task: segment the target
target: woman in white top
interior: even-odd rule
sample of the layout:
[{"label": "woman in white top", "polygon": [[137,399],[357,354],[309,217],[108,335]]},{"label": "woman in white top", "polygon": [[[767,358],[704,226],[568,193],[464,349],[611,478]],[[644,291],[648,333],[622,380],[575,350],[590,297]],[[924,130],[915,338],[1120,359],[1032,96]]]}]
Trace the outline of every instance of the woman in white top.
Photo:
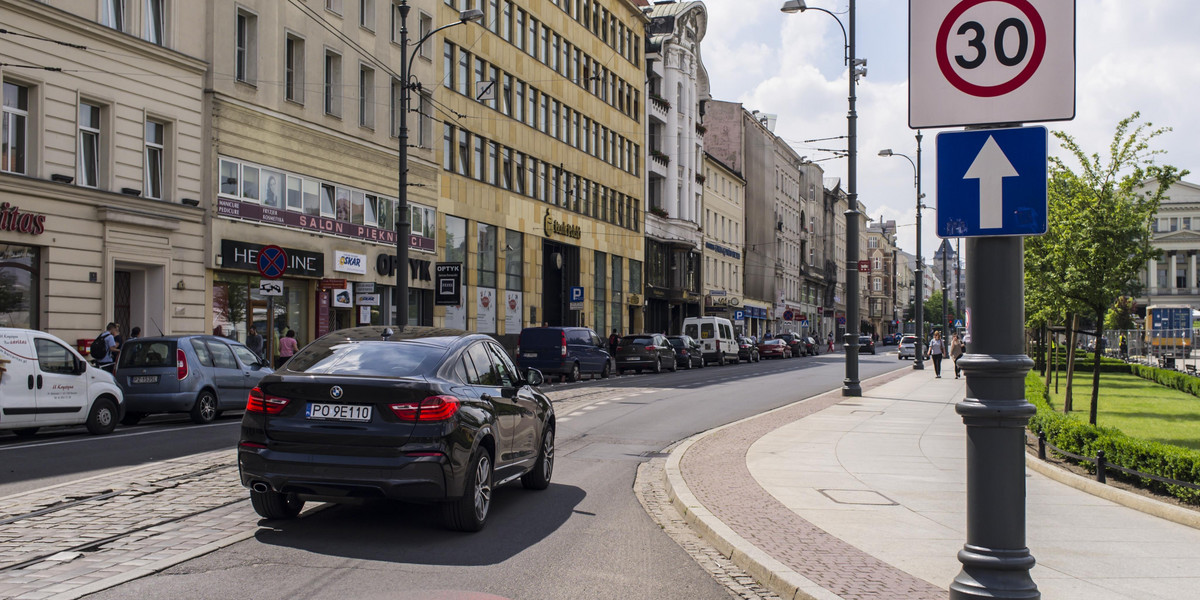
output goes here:
[{"label": "woman in white top", "polygon": [[944,344],[942,340],[940,331],[935,331],[934,336],[928,347],[926,359],[932,358],[935,374],[935,378],[940,378],[941,361],[945,352],[944,348]]}]

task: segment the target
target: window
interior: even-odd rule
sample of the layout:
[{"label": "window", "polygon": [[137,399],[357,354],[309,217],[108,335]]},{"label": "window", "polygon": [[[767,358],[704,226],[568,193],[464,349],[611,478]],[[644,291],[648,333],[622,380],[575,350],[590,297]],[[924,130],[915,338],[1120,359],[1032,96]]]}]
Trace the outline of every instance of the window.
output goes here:
[{"label": "window", "polygon": [[510,0],[502,0],[502,10],[500,32],[501,38],[507,41],[511,41],[511,35],[512,5]]},{"label": "window", "polygon": [[882,292],[883,290],[882,278],[877,277],[872,279],[872,291],[877,292]]},{"label": "window", "polygon": [[2,146],[0,169],[5,172],[26,174],[27,150],[27,142],[29,91],[28,87],[5,81],[3,85],[3,103]]},{"label": "window", "polygon": [[506,245],[505,250],[506,254],[505,261],[506,289],[520,292],[523,288],[523,234],[519,231],[507,230],[505,236]]},{"label": "window", "polygon": [[375,5],[374,0],[359,0],[359,23],[361,27],[371,31],[375,31]]},{"label": "window", "polygon": [[286,38],[285,45],[285,74],[284,83],[285,99],[294,102],[303,103],[304,97],[304,40],[289,34]]},{"label": "window", "polygon": [[457,152],[458,163],[458,167],[457,171],[459,175],[467,175],[470,171],[470,133],[464,130],[459,130],[459,140]]},{"label": "window", "polygon": [[423,90],[419,94],[419,104],[418,108],[419,112],[419,123],[417,145],[422,148],[433,148],[433,114],[432,97],[431,92]]},{"label": "window", "polygon": [[331,51],[326,50],[324,64],[324,112],[329,115],[340,116],[341,106],[341,56]]},{"label": "window", "polygon": [[[418,40],[426,37],[433,30],[433,21],[432,16],[424,12],[419,13],[418,30]],[[417,53],[421,58],[432,59],[432,35],[417,48]]]},{"label": "window", "polygon": [[235,33],[236,38],[235,67],[235,75],[237,82],[252,83],[256,80],[256,68],[258,52],[257,47],[257,16],[239,9],[236,14]]},{"label": "window", "polygon": [[496,246],[497,236],[497,230],[495,226],[483,223],[477,223],[478,243],[477,250],[478,286],[485,288],[496,288],[496,272],[497,250]]},{"label": "window", "polygon": [[873,249],[879,248],[879,242],[878,238],[873,237],[868,239],[868,248]]},{"label": "window", "polygon": [[342,13],[342,0],[325,0],[325,9],[336,14],[341,15]]},{"label": "window", "polygon": [[502,80],[500,94],[500,112],[507,116],[511,115],[512,100],[513,94],[513,85],[512,76],[507,73],[502,74]]},{"label": "window", "polygon": [[472,158],[474,167],[473,174],[474,179],[481,181],[483,179],[484,161],[483,147],[484,139],[476,135],[473,138],[473,154]]},{"label": "window", "polygon": [[101,113],[101,107],[81,101],[79,108],[78,161],[78,184],[87,187],[98,187],[100,172]]},{"label": "window", "polygon": [[126,11],[125,0],[102,0],[100,19],[101,24],[119,31],[125,31],[126,23]]},{"label": "window", "polygon": [[368,128],[374,128],[374,70],[368,67],[360,65],[359,88],[359,122],[360,126]]},{"label": "window", "polygon": [[163,179],[165,136],[166,124],[152,120],[147,120],[145,124],[145,140],[144,195],[148,198],[163,199]]},{"label": "window", "polygon": [[458,69],[456,77],[457,79],[456,83],[458,93],[465,95],[469,94],[469,85],[470,75],[469,71],[470,59],[470,54],[460,49],[458,53]]},{"label": "window", "polygon": [[74,375],[76,366],[74,355],[64,346],[48,339],[35,337],[34,342],[37,353],[39,368],[42,372],[53,374],[59,374]]},{"label": "window", "polygon": [[454,150],[454,127],[448,124],[444,124],[443,133],[443,170],[450,172],[454,172],[453,148]]},{"label": "window", "polygon": [[161,45],[165,42],[164,37],[164,23],[163,0],[145,0],[145,25],[144,38],[148,41],[155,44]]},{"label": "window", "polygon": [[454,46],[447,41],[444,45],[443,68],[444,77],[443,82],[444,87],[451,89],[455,89],[455,73],[453,68],[454,64]]}]

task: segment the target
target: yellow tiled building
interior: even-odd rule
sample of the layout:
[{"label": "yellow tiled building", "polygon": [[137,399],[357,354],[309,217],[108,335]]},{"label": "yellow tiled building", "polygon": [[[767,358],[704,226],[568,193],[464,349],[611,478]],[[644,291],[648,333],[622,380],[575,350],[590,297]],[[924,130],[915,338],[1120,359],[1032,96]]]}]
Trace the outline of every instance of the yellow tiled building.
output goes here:
[{"label": "yellow tiled building", "polygon": [[[531,325],[587,325],[603,336],[613,329],[636,332],[642,326],[643,188],[644,125],[641,121],[644,68],[642,53],[645,16],[629,0],[443,1],[437,20],[447,22],[469,7],[485,11],[480,25],[447,29],[438,49],[441,81],[433,95],[441,130],[438,156],[442,168],[439,186],[440,252],[444,261],[464,263],[464,304],[436,308],[436,324],[510,336]],[[571,288],[582,288],[582,301],[571,297]]]}]

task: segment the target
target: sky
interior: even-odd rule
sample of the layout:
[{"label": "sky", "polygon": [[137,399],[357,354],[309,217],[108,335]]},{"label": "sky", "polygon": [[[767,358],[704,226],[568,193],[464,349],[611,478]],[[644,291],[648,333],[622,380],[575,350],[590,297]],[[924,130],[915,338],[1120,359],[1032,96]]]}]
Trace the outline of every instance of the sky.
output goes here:
[{"label": "sky", "polygon": [[[1155,126],[1173,128],[1154,144],[1167,153],[1156,161],[1197,172],[1184,179],[1200,183],[1200,69],[1200,15],[1194,0],[1151,0],[1141,2],[1106,0],[1076,0],[1076,91],[1074,120],[1043,123],[1049,130],[1067,132],[1089,152],[1106,153],[1118,122],[1136,111]],[[808,143],[804,141],[846,135],[848,86],[842,30],[831,16],[815,11],[787,15],[778,11],[784,0],[705,0],[710,22],[700,47],[714,99],[742,102],[747,109],[780,115],[775,133],[790,143],[799,155],[815,160],[832,157],[821,149],[846,148],[845,139]],[[908,3],[903,0],[858,0],[856,4],[856,55],[867,60],[868,76],[860,79],[857,92],[858,134],[857,192],[871,219],[896,220],[900,248],[914,253],[916,197],[913,166],[902,157],[878,157],[879,149],[889,148],[916,160],[916,131],[908,128]],[[937,159],[934,136],[945,128],[922,130],[922,191],[926,194],[922,228],[922,254],[929,258],[941,240],[935,236]],[[829,9],[847,24],[848,0],[809,0],[809,6]],[[847,165],[844,157],[820,161],[827,177],[845,177]],[[1065,157],[1051,136],[1050,155]],[[1036,5],[1062,0],[1034,0]]]}]

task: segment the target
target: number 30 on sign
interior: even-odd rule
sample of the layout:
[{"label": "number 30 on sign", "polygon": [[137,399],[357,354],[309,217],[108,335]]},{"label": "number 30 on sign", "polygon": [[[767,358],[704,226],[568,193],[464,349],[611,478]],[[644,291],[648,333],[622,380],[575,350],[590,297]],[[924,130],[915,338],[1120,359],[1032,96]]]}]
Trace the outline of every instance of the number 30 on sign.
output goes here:
[{"label": "number 30 on sign", "polygon": [[1074,117],[1075,41],[1075,9],[1073,0],[910,0],[910,100],[909,123],[912,128],[1067,120]]}]

